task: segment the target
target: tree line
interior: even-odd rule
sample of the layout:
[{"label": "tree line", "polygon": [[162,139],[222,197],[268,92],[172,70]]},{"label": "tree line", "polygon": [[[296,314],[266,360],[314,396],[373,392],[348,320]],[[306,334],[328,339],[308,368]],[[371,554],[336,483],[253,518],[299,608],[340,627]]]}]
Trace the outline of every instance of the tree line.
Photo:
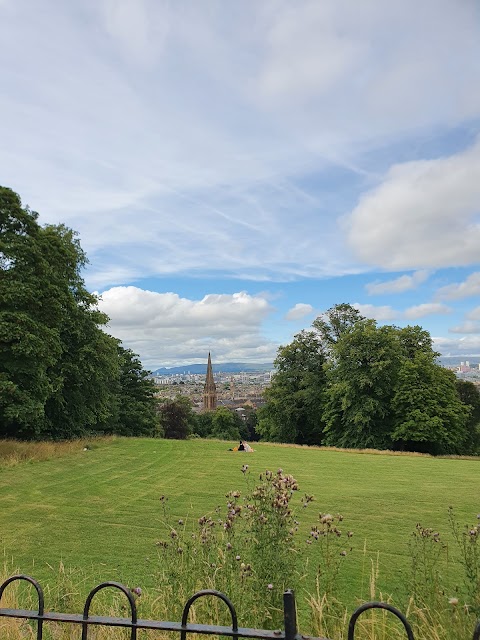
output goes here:
[{"label": "tree line", "polygon": [[19,196],[8,188],[0,187],[0,437],[12,437],[20,439],[66,439],[92,434],[153,435],[158,425],[153,386],[137,355],[104,330],[110,319],[98,309],[98,298],[87,291],[81,273],[87,262],[76,233],[63,224],[42,226],[37,222],[38,214],[23,206]]},{"label": "tree line", "polygon": [[480,394],[473,383],[456,379],[455,374],[439,365],[430,334],[419,326],[398,327],[390,325],[378,326],[375,320],[365,318],[349,304],[337,304],[314,321],[311,330],[298,333],[291,343],[280,348],[275,362],[276,372],[271,385],[265,392],[266,404],[258,413],[257,431],[263,440],[353,448],[370,448],[415,451],[436,454],[480,454]]},{"label": "tree line", "polygon": [[110,318],[98,309],[98,297],[87,291],[81,273],[88,261],[76,233],[64,225],[39,225],[38,214],[23,206],[19,196],[8,188],[0,187],[0,437],[31,439],[65,439],[94,434],[111,434],[184,438],[193,435],[231,440],[239,438],[342,447],[409,450],[441,454],[480,454],[480,395],[474,384],[460,380],[438,364],[429,333],[418,326],[379,326],[348,304],[337,304],[314,321],[311,329],[297,334],[291,343],[279,349],[272,383],[265,393],[266,405],[257,412],[248,408],[243,418],[222,406],[213,412],[194,414],[191,403],[182,397],[159,402],[155,397],[155,386],[136,354],[105,330]]}]

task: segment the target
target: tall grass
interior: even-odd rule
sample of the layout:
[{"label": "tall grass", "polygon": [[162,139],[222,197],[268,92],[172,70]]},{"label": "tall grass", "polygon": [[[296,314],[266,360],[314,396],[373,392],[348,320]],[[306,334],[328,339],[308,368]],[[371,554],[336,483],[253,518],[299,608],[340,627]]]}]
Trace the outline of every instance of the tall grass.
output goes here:
[{"label": "tall grass", "polygon": [[0,467],[12,467],[24,462],[32,461],[43,461],[58,457],[63,457],[75,454],[86,449],[93,449],[101,445],[112,443],[117,439],[113,436],[108,437],[94,438],[85,438],[71,441],[53,442],[26,442],[14,440],[0,440]]}]

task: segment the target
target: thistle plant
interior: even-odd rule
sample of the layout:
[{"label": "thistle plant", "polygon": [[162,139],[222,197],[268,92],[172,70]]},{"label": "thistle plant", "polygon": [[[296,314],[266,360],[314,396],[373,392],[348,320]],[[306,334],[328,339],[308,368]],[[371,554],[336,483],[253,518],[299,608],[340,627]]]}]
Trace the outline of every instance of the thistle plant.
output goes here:
[{"label": "thistle plant", "polygon": [[424,527],[418,522],[409,542],[409,547],[411,562],[411,578],[410,593],[417,607],[431,606],[437,606],[444,595],[442,587],[442,577],[440,571],[443,561],[447,559],[447,547],[443,542],[439,533],[433,529]]},{"label": "thistle plant", "polygon": [[457,521],[451,506],[448,513],[449,521],[453,536],[460,552],[460,561],[464,570],[464,584],[469,602],[467,603],[477,615],[480,613],[480,514],[477,515],[477,524],[467,524],[462,528]]},{"label": "thistle plant", "polygon": [[[246,464],[240,469],[245,478],[246,493],[236,490],[228,491],[224,508],[217,507],[213,513],[201,516],[193,526],[184,519],[172,522],[168,514],[166,497],[162,496],[160,500],[162,506],[164,535],[157,543],[159,562],[157,580],[164,594],[166,590],[173,594],[188,588],[191,594],[197,589],[211,587],[228,594],[234,601],[243,621],[268,626],[282,626],[282,593],[287,588],[295,588],[299,580],[301,555],[295,540],[300,525],[294,504],[294,496],[298,489],[298,484],[294,477],[283,473],[282,469],[261,473],[258,483],[253,483]],[[313,496],[303,496],[302,503],[305,507],[313,500]]]}]

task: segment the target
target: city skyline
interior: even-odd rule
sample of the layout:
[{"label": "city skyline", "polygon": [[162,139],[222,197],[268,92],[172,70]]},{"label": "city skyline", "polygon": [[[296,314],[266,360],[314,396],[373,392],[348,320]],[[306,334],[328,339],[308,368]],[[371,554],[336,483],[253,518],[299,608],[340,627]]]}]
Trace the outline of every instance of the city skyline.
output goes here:
[{"label": "city skyline", "polygon": [[44,223],[64,223],[77,231],[90,262],[84,274],[88,289],[102,295],[100,307],[112,318],[107,330],[139,354],[146,368],[204,362],[210,350],[213,362],[273,362],[277,349],[334,304],[348,302],[383,324],[419,324],[432,333],[436,350],[466,359],[480,354],[480,7],[474,0],[430,0],[354,3],[341,1],[275,0],[229,4],[215,1],[175,3],[149,0],[52,1],[0,0],[0,60],[4,93],[0,106],[0,183],[14,189]]}]

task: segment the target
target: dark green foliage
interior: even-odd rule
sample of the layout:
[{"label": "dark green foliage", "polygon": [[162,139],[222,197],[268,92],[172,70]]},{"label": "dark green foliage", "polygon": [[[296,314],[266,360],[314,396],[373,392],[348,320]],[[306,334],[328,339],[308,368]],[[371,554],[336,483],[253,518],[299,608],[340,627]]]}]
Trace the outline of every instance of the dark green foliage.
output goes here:
[{"label": "dark green foliage", "polygon": [[480,392],[478,387],[471,381],[455,379],[456,389],[460,399],[467,407],[470,413],[467,422],[467,432],[465,444],[465,452],[472,454],[480,454]]},{"label": "dark green foliage", "polygon": [[244,437],[249,441],[258,441],[258,436],[257,432],[258,418],[257,411],[252,407],[246,406],[243,413],[242,418],[243,423]]},{"label": "dark green foliage", "polygon": [[203,438],[216,438],[226,440],[238,440],[241,438],[247,440],[255,440],[256,413],[254,409],[248,407],[243,411],[241,416],[236,410],[221,406],[212,411],[208,411],[200,413],[195,416],[195,425],[194,430],[197,435]]},{"label": "dark green foliage", "polygon": [[277,370],[270,386],[265,393],[267,404],[258,411],[259,422],[256,429],[263,439],[279,442],[293,442],[303,444],[321,444],[323,437],[323,420],[322,415],[326,380],[324,370],[326,358],[322,344],[316,333],[304,331],[296,335],[292,343],[279,349],[275,365]]},{"label": "dark green foliage", "polygon": [[195,429],[195,433],[202,438],[207,438],[212,431],[212,424],[213,412],[209,411],[204,412],[200,413],[196,416]]},{"label": "dark green foliage", "polygon": [[391,436],[394,443],[401,449],[439,454],[444,453],[461,453],[464,449],[467,433],[466,426],[469,410],[461,401],[457,393],[454,374],[434,363],[426,353],[418,352],[413,359],[403,361],[399,369],[395,392],[392,402],[392,411],[394,418],[394,429]]},{"label": "dark green foliage", "polygon": [[361,315],[359,311],[347,303],[342,303],[335,305],[313,321],[312,325],[317,334],[324,348],[328,351],[336,344],[345,332],[354,327],[356,323],[365,320],[365,317]]},{"label": "dark green foliage", "polygon": [[348,448],[400,449],[432,453],[474,453],[480,449],[480,396],[474,387],[459,385],[452,373],[436,364],[436,356],[430,334],[419,326],[396,327],[387,325],[379,327],[374,320],[368,320],[347,303],[333,307],[313,322],[314,331],[298,334],[290,345],[280,348],[275,363],[277,370],[271,386],[265,393],[267,404],[259,412],[257,431],[264,440],[327,445]]},{"label": "dark green foliage", "polygon": [[119,395],[119,412],[117,433],[128,436],[154,436],[158,425],[158,419],[156,411],[155,386],[147,371],[144,370],[139,359],[132,350],[123,348],[119,344],[118,353],[120,362]]},{"label": "dark green foliage", "polygon": [[389,448],[391,441],[390,436],[392,425],[390,406],[401,358],[400,345],[393,327],[386,326],[378,328],[373,320],[360,322],[344,333],[333,348],[334,360],[328,371],[328,392],[325,412],[326,428],[326,444],[333,446],[359,448]]},{"label": "dark green foliage", "polygon": [[242,420],[237,413],[225,407],[220,406],[216,408],[214,412],[212,412],[212,428],[209,434],[209,437],[218,438],[224,440],[239,440],[241,436],[245,437]]},{"label": "dark green foliage", "polygon": [[185,439],[194,431],[194,427],[196,423],[192,405],[188,398],[182,396],[178,396],[174,399],[164,401],[159,407],[159,416],[160,426],[163,432],[163,436],[168,439]]},{"label": "dark green foliage", "polygon": [[[136,419],[140,433],[145,433],[148,422],[152,431],[155,423],[153,396],[148,396],[145,374],[137,374],[136,385],[128,383],[125,351],[118,347],[118,341],[101,330],[108,323],[108,317],[97,309],[98,299],[86,290],[81,274],[87,260],[75,232],[62,225],[40,227],[37,214],[22,206],[19,196],[7,188],[0,187],[0,436],[26,439],[61,439],[77,437],[94,432],[139,433],[133,428]],[[123,392],[127,396],[128,410],[123,399]]]}]

